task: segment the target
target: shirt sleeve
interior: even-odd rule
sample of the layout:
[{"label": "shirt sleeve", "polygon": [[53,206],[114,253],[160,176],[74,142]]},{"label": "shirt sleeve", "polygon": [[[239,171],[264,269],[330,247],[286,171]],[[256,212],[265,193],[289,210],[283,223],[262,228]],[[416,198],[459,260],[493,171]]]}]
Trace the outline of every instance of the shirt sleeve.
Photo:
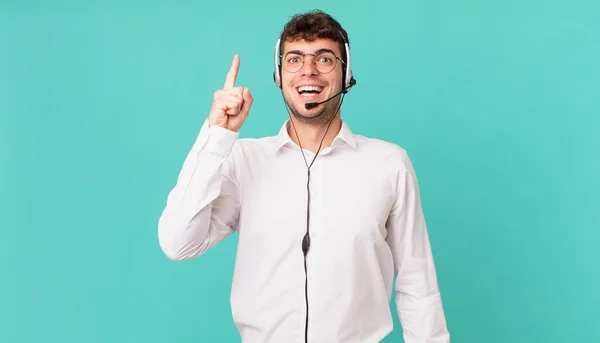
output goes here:
[{"label": "shirt sleeve", "polygon": [[168,194],[165,207],[158,221],[158,238],[160,247],[167,257],[173,260],[189,260],[202,254],[235,231],[239,214],[240,203],[239,192],[239,184],[235,176],[235,164],[232,152],[239,133],[216,126],[210,128],[206,120],[185,159],[175,184]]},{"label": "shirt sleeve", "polygon": [[418,183],[413,166],[407,154],[403,151],[403,162],[398,172],[397,187],[397,197],[387,222],[388,233],[387,240],[392,252],[394,260],[396,276],[395,290],[396,294],[395,303],[398,316],[403,329],[405,343],[450,343],[450,338],[445,317],[429,238],[421,204]]}]

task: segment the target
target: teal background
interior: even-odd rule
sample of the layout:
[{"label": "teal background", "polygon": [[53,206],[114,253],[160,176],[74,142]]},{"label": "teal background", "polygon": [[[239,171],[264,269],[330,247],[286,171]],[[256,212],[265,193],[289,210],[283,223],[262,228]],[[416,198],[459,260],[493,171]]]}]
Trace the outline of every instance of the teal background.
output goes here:
[{"label": "teal background", "polygon": [[[240,54],[241,66],[237,84],[249,87],[256,100],[241,134],[243,138],[276,134],[286,117],[283,101],[272,81],[272,49],[284,23],[295,13],[318,7],[333,14],[349,32],[357,85],[344,100],[343,117],[355,132],[391,141],[406,147],[417,169],[450,331],[454,343],[600,342],[600,267],[600,195],[600,102],[600,1],[383,1],[310,3],[232,1],[220,2],[67,2],[2,1],[0,14],[0,342],[104,342],[240,342],[228,305],[236,236],[230,237],[198,260],[178,263],[166,259],[157,243],[157,221],[186,154],[210,108],[213,92],[221,87],[234,54]],[[384,342],[403,342],[395,313],[396,329]]]}]

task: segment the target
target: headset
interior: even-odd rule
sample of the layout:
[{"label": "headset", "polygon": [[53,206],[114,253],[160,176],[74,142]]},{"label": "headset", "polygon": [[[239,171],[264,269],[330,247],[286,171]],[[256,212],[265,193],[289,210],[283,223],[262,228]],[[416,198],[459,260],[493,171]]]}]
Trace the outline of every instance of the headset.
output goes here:
[{"label": "headset", "polygon": [[[344,82],[342,86],[343,91],[344,95],[357,81],[353,78],[352,68],[350,48],[343,34],[337,29],[344,42],[345,50],[345,67],[346,67],[343,71],[343,78]],[[276,86],[280,88],[282,87],[281,82],[281,57],[281,37],[277,41],[274,51],[274,70],[273,75]]]}]

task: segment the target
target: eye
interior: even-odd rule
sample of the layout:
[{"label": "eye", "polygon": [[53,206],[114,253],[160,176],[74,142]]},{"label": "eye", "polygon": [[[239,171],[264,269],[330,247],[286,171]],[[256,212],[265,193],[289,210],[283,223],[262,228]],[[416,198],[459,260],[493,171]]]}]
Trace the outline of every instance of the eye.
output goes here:
[{"label": "eye", "polygon": [[326,66],[330,66],[334,64],[335,62],[335,58],[332,54],[328,53],[323,53],[325,54],[321,54],[316,57],[316,63],[318,63],[320,65]]},{"label": "eye", "polygon": [[297,54],[291,53],[293,54],[288,54],[286,57],[286,63],[294,65],[297,64],[301,64],[302,62],[302,56]]}]

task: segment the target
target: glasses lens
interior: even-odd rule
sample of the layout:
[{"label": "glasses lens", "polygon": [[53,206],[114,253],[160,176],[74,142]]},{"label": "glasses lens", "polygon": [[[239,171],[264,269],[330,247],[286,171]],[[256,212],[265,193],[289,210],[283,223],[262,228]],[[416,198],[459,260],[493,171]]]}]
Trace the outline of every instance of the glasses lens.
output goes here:
[{"label": "glasses lens", "polygon": [[283,60],[282,63],[284,69],[289,72],[294,73],[300,70],[303,64],[303,56],[299,54],[293,53],[288,53]]},{"label": "glasses lens", "polygon": [[334,68],[337,60],[334,54],[329,52],[324,52],[317,55],[316,56],[314,61],[315,61],[316,66],[317,70],[321,73],[327,73],[331,72]]}]

